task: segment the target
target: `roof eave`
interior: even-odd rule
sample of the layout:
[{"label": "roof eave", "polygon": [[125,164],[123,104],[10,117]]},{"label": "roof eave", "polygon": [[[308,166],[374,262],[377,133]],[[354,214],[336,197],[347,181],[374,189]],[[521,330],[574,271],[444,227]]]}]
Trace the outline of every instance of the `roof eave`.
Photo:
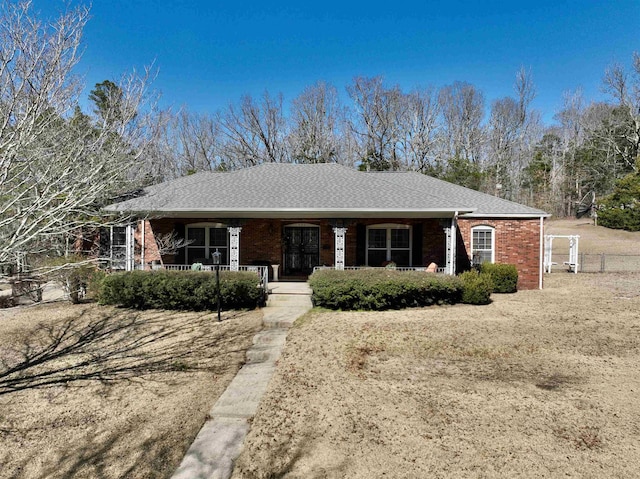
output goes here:
[{"label": "roof eave", "polygon": [[[362,208],[339,209],[333,208],[284,208],[280,209],[268,208],[259,208],[247,209],[243,208],[231,209],[186,209],[174,208],[167,210],[127,210],[129,214],[134,213],[142,216],[155,217],[214,218],[279,218],[283,219],[292,218],[423,218],[432,218],[453,217],[457,214],[474,212],[473,208],[462,209],[458,208],[444,209],[431,208],[415,209],[384,209]],[[126,212],[121,210],[108,209],[110,213],[116,214]]]},{"label": "roof eave", "polygon": [[462,218],[497,218],[501,219],[512,218],[548,218],[552,216],[552,215],[545,212],[535,213],[502,213],[498,214],[490,213],[470,213],[461,215]]}]

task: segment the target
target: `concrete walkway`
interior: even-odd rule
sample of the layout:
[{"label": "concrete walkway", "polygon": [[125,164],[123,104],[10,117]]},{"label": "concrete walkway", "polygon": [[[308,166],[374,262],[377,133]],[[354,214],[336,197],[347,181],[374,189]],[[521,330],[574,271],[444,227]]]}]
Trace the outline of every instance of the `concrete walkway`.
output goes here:
[{"label": "concrete walkway", "polygon": [[241,451],[244,439],[250,428],[248,420],[255,415],[260,401],[276,368],[276,362],[280,355],[284,346],[288,329],[296,319],[311,309],[310,289],[305,281],[295,283],[270,283],[271,291],[267,305],[263,310],[263,329],[253,337],[253,345],[247,352],[247,361],[209,412],[209,417],[198,434],[172,479],[226,479],[231,476],[235,461]]}]

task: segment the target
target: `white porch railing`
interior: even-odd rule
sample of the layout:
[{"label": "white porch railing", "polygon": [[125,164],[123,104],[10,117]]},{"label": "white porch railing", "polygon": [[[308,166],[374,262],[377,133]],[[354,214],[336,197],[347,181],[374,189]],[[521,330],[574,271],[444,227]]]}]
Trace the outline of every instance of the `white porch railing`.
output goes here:
[{"label": "white porch railing", "polygon": [[[257,274],[260,280],[260,286],[264,288],[265,291],[268,291],[268,282],[269,275],[267,266],[242,265],[238,266],[238,271],[253,272]],[[193,269],[192,265],[178,264],[168,264],[164,265],[159,265],[155,268],[177,271],[188,271]],[[214,272],[215,270],[215,265],[203,265],[197,270],[203,271]],[[230,265],[219,265],[220,271],[230,271]]]},{"label": "white porch railing", "polygon": [[[428,267],[394,267],[392,268],[384,267],[356,266],[346,266],[342,269],[347,270],[385,270],[408,271],[421,271],[426,272]],[[335,269],[335,266],[316,266],[313,270],[314,272],[318,270],[329,269]],[[435,273],[446,274],[446,267],[437,267]]]}]

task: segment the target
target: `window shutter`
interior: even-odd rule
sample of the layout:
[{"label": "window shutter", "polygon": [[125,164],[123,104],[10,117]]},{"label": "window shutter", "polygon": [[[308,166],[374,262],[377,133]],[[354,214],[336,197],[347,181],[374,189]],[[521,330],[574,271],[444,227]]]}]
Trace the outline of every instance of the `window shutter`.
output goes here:
[{"label": "window shutter", "polygon": [[362,224],[357,224],[356,229],[356,266],[362,266],[366,264],[366,225]]},{"label": "window shutter", "polygon": [[412,252],[412,266],[417,267],[425,266],[423,263],[423,223],[418,223],[413,225]]},{"label": "window shutter", "polygon": [[[185,247],[182,247],[177,250],[175,257],[175,264],[186,264],[186,260]],[[174,230],[178,239],[185,239],[185,225],[181,223],[176,223],[174,226]]]}]

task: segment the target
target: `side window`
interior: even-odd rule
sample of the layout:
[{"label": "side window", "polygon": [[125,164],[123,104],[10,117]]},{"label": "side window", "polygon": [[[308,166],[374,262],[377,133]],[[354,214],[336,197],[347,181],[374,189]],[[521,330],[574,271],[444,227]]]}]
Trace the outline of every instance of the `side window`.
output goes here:
[{"label": "side window", "polygon": [[495,259],[495,229],[489,226],[477,226],[472,228],[471,248],[472,250],[472,264],[481,264],[485,262],[493,263]]}]

